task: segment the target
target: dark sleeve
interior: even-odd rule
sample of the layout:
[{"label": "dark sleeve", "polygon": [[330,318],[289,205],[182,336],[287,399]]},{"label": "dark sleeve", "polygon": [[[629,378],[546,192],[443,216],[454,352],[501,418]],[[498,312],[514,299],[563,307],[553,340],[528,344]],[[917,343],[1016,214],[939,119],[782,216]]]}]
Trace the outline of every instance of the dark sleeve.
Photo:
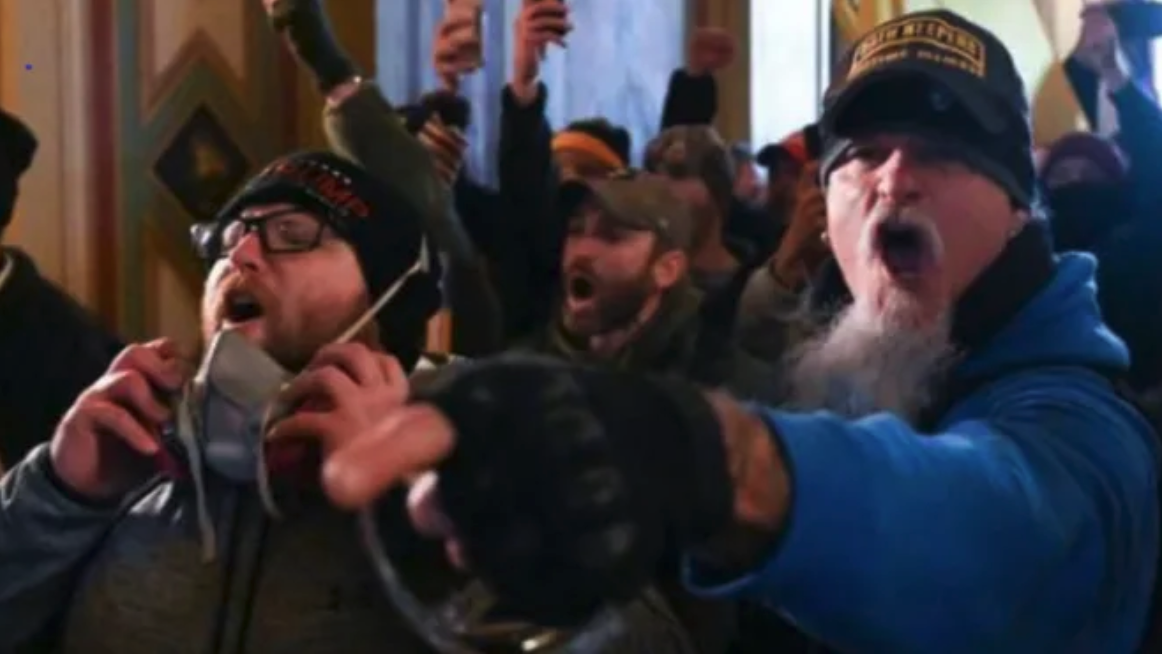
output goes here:
[{"label": "dark sleeve", "polygon": [[11,465],[21,460],[34,447],[51,439],[57,424],[81,393],[102,375],[123,345],[96,322],[87,311],[61,290],[36,278],[36,287],[24,294],[24,301],[6,306],[20,320],[10,329],[0,330],[0,360],[6,363],[0,367],[0,465]]},{"label": "dark sleeve", "polygon": [[1119,125],[1118,144],[1129,158],[1131,179],[1139,202],[1152,206],[1157,206],[1156,198],[1162,197],[1162,175],[1159,171],[1162,164],[1162,110],[1155,101],[1135,83],[1131,82],[1110,96],[1117,111]]},{"label": "dark sleeve", "polygon": [[1086,119],[1091,129],[1097,125],[1097,115],[1098,95],[1100,87],[1098,77],[1091,71],[1074,58],[1070,57],[1064,62],[1063,66],[1066,77],[1082,109]]},{"label": "dark sleeve", "polygon": [[523,266],[526,282],[521,286],[526,298],[506,320],[514,334],[519,331],[524,337],[542,328],[549,316],[555,292],[559,284],[559,268],[565,230],[565,224],[557,209],[555,198],[558,181],[551,154],[552,130],[545,116],[547,89],[541,83],[536,101],[527,106],[521,106],[507,86],[502,95],[501,129],[498,157],[501,203],[508,212],[506,223],[511,231],[509,242],[513,248],[511,266]]},{"label": "dark sleeve", "polygon": [[525,234],[541,232],[545,221],[539,219],[540,215],[552,207],[552,200],[558,181],[552,160],[552,130],[546,118],[547,90],[543,84],[538,84],[538,96],[527,107],[520,104],[507,85],[502,92],[501,122],[498,152],[499,190],[505,202],[515,210],[515,215],[510,218],[518,232]]},{"label": "dark sleeve", "polygon": [[671,75],[664,103],[660,129],[664,130],[677,125],[707,125],[713,122],[717,113],[717,83],[713,75],[691,75],[683,69],[676,69]]},{"label": "dark sleeve", "polygon": [[499,198],[495,192],[471,179],[467,174],[461,173],[453,188],[454,201],[462,223],[469,238],[481,254],[490,262],[500,257],[503,246],[503,234],[498,228],[503,218],[499,210]]},{"label": "dark sleeve", "polygon": [[496,352],[504,343],[503,325],[506,313],[506,302],[511,303],[513,281],[503,267],[512,246],[506,243],[508,235],[503,228],[503,213],[496,193],[462,174],[453,189],[457,210],[465,229],[479,256],[470,262],[452,263],[447,272],[445,286],[448,303],[452,311],[453,350],[466,356],[479,357]]},{"label": "dark sleeve", "polygon": [[732,202],[726,228],[727,236],[745,242],[749,250],[749,259],[745,263],[749,265],[758,265],[768,260],[774,253],[782,236],[783,229],[765,207],[753,206],[734,198]]},{"label": "dark sleeve", "polygon": [[402,194],[412,206],[417,207],[425,221],[425,231],[441,251],[461,261],[472,260],[475,256],[471,243],[453,208],[449,191],[436,172],[433,158],[420,141],[411,134],[391,103],[375,85],[365,85],[338,105],[326,107],[323,116],[324,129],[331,147],[335,152],[356,162],[373,176]]},{"label": "dark sleeve", "polygon": [[1129,381],[1138,389],[1162,383],[1162,340],[1157,337],[1162,331],[1162,269],[1157,262],[1158,252],[1162,251],[1162,221],[1159,214],[1159,205],[1156,200],[1153,205],[1144,205],[1136,218],[1110,236],[1094,252],[1100,262],[1097,272],[1098,297],[1104,321],[1126,344],[1133,354]]}]

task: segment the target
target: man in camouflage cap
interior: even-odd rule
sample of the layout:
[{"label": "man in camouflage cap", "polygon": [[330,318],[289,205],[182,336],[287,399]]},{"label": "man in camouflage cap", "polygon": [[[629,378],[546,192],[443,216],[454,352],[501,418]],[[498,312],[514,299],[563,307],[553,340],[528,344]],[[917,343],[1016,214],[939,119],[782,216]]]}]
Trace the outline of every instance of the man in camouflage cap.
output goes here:
[{"label": "man in camouflage cap", "polygon": [[569,182],[561,188],[561,202],[569,221],[561,265],[564,283],[560,320],[565,336],[583,350],[602,358],[621,350],[661,313],[682,312],[677,305],[692,309],[699,303],[688,282],[688,253],[694,237],[694,219],[690,210],[671,190],[666,181],[656,176],[628,174],[604,179]]},{"label": "man in camouflage cap", "polygon": [[726,386],[740,395],[753,396],[768,384],[767,371],[744,365],[728,334],[705,321],[705,293],[693,281],[691,264],[697,248],[700,227],[696,211],[674,190],[674,180],[661,175],[630,172],[603,179],[568,182],[561,189],[560,203],[569,220],[561,262],[563,285],[560,307],[543,350],[563,358],[603,362],[634,370],[675,373],[710,386]]}]

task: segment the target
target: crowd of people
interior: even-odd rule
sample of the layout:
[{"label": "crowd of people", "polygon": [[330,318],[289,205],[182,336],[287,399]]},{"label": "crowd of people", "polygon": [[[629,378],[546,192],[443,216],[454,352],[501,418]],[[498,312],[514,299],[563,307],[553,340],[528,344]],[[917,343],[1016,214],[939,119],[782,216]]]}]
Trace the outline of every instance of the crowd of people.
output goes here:
[{"label": "crowd of people", "polygon": [[[457,90],[480,63],[479,27],[472,12],[449,12],[437,31],[432,59],[442,86],[409,104],[364,79],[331,32],[320,0],[263,0],[271,26],[324,94],[329,151],[291,152],[270,163],[191,237],[206,270],[200,351],[186,352],[166,338],[127,345],[39,273],[28,255],[8,246],[0,255],[0,652],[495,652],[1120,654],[1162,652],[1162,598],[1155,604],[1159,535],[1158,429],[1162,401],[1162,225],[1156,159],[1162,151],[1162,107],[1127,71],[1117,28],[1099,5],[1084,9],[1080,42],[1065,67],[1092,123],[1100,93],[1117,108],[1119,135],[1072,134],[1036,151],[1026,90],[1006,46],[985,28],[945,9],[909,13],[873,28],[837,61],[816,122],[756,151],[724,142],[715,130],[716,75],[735,55],[732,37],[715,29],[694,30],[687,65],[671,76],[658,133],[635,163],[628,131],[599,116],[552,129],[539,69],[546,50],[566,43],[573,26],[564,0],[526,1],[516,21],[510,80],[502,90],[496,187],[476,183],[462,166],[473,109]],[[385,559],[429,607],[468,588],[486,588],[488,643],[450,642],[396,592]],[[34,164],[37,139],[16,117],[0,112],[0,228],[11,218],[21,174]],[[453,354],[426,351],[427,323],[445,306],[454,316]],[[581,645],[598,616],[611,614],[616,628]]]}]

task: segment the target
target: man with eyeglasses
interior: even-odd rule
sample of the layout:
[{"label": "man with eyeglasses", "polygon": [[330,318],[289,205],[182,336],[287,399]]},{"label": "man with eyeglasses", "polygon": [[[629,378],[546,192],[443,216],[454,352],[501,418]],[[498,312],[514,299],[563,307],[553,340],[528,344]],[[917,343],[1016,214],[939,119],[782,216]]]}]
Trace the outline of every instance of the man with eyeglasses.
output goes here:
[{"label": "man with eyeglasses", "polygon": [[[303,446],[257,443],[250,452],[220,438],[236,418],[255,423],[275,403],[301,427],[319,410],[337,410],[345,416],[340,427],[356,432],[382,413],[380,404],[408,393],[407,373],[420,365],[427,322],[441,304],[438,272],[426,255],[421,218],[411,206],[350,162],[328,153],[307,153],[285,157],[268,166],[223,209],[215,223],[194,229],[195,245],[210,267],[202,303],[202,325],[208,352],[197,376],[171,342],[162,340],[127,347],[101,378],[78,397],[49,445],[38,447],[0,481],[0,651],[121,652],[384,652],[430,651],[397,617],[367,566],[351,517],[333,509],[318,491],[318,456]],[[412,567],[433,563],[432,582],[446,567],[436,552],[403,530],[392,544]],[[242,401],[268,369],[285,370],[285,391],[264,410]],[[280,520],[264,509],[258,468],[270,478]],[[383,515],[385,524],[403,524],[402,501]],[[246,467],[256,455],[263,465]],[[182,420],[188,407],[196,419]]]}]

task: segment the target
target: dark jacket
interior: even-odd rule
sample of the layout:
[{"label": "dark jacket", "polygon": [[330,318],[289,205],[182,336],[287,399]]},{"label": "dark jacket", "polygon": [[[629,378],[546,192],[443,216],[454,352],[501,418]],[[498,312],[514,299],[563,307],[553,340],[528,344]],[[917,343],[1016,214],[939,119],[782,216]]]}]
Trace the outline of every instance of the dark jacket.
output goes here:
[{"label": "dark jacket", "polygon": [[626,347],[612,359],[592,357],[584,346],[565,332],[558,318],[553,321],[550,328],[535,346],[538,351],[579,363],[591,363],[647,373],[677,375],[708,387],[726,389],[742,399],[770,399],[775,382],[773,369],[760,363],[737,348],[728,325],[719,325],[706,319],[704,309],[704,294],[690,285],[676,287],[665,295],[657,312],[640,330]]},{"label": "dark jacket", "polygon": [[80,393],[102,374],[122,347],[121,343],[99,324],[90,313],[58,287],[40,275],[34,263],[26,254],[14,248],[2,248],[0,252],[0,270],[6,264],[13,267],[0,291],[0,464],[15,465],[37,444],[50,439],[58,422]]},{"label": "dark jacket", "polygon": [[664,101],[659,131],[678,125],[707,125],[713,122],[718,110],[717,81],[713,75],[692,75],[683,69],[676,69],[671,76]]},{"label": "dark jacket", "polygon": [[[1158,336],[1162,331],[1162,269],[1157,258],[1162,249],[1162,150],[1162,110],[1152,98],[1133,83],[1110,96],[1118,114],[1120,131],[1115,140],[1130,159],[1131,216],[1096,217],[1105,220],[1125,220],[1123,224],[1092,249],[1099,262],[1097,277],[1100,304],[1106,324],[1127,343],[1132,354],[1132,363],[1129,380],[1136,389],[1142,390],[1162,383],[1162,340]],[[1094,75],[1071,58],[1065,65],[1067,75],[1091,123],[1095,120],[1098,82]]]},{"label": "dark jacket", "polygon": [[[826,411],[791,413],[772,407],[758,410],[775,433],[800,489],[809,481],[814,493],[796,497],[796,518],[787,524],[777,551],[752,569],[726,572],[695,564],[689,570],[693,587],[721,599],[745,598],[768,606],[838,652],[1132,652],[1141,636],[1152,590],[1158,550],[1158,442],[1152,426],[1121,396],[1109,379],[1125,370],[1129,360],[1124,345],[1103,329],[1093,287],[1093,261],[1075,253],[1054,260],[1031,224],[959,300],[951,333],[962,355],[935,390],[935,400],[916,424],[883,412],[849,421]],[[768,643],[763,651],[819,653],[823,648],[798,649]],[[954,477],[957,490],[932,503],[932,493],[947,488]],[[1002,544],[993,537],[1002,521],[1012,536]]]}]

